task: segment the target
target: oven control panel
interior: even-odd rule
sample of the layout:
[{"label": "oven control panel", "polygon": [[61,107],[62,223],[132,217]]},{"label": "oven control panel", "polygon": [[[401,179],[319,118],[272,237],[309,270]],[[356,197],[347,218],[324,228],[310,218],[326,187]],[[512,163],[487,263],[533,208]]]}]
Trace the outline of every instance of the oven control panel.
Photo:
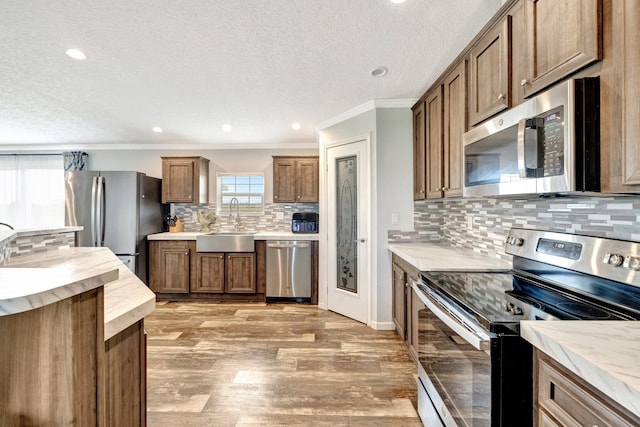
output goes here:
[{"label": "oven control panel", "polygon": [[640,257],[636,256],[627,256],[620,254],[616,253],[606,252],[603,259],[603,263],[616,267],[621,266],[624,268],[626,268],[637,271],[640,271]]}]

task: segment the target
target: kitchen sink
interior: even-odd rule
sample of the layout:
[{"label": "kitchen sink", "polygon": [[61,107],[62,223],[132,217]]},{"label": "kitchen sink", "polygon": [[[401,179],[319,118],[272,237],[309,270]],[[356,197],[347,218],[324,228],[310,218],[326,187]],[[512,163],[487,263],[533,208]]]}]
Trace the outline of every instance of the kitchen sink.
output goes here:
[{"label": "kitchen sink", "polygon": [[228,232],[217,232],[196,236],[196,252],[254,252],[254,236],[256,232],[252,231],[232,231]]}]

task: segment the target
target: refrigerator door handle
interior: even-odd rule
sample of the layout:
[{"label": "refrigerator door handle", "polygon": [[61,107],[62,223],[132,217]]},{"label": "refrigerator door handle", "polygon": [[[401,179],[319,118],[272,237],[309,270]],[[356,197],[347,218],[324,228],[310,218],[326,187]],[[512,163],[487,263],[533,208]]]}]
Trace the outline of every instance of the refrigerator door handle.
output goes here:
[{"label": "refrigerator door handle", "polygon": [[97,220],[96,216],[97,212],[97,197],[98,177],[94,176],[92,179],[91,202],[91,207],[90,218],[91,222],[90,226],[91,230],[91,242],[92,246],[97,246]]},{"label": "refrigerator door handle", "polygon": [[104,196],[105,178],[101,176],[98,179],[98,217],[98,245],[96,246],[102,247],[104,246],[105,228],[105,201]]}]

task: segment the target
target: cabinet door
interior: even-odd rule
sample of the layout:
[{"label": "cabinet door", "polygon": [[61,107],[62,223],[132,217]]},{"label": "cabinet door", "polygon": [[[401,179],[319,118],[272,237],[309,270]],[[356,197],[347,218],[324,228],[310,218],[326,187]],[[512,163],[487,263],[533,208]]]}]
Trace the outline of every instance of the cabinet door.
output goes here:
[{"label": "cabinet door", "polygon": [[602,57],[602,0],[527,0],[526,4],[529,62],[529,80],[523,89],[526,97],[545,88]]},{"label": "cabinet door", "polygon": [[465,60],[444,80],[444,122],[443,175],[444,197],[457,197],[462,196],[463,178],[463,135],[466,131],[467,126],[466,71],[466,62]]},{"label": "cabinet door", "polygon": [[156,241],[150,243],[150,270],[149,268],[150,288],[157,293],[189,293],[190,269],[190,259],[192,251],[187,241]]},{"label": "cabinet door", "polygon": [[406,299],[405,295],[406,283],[406,273],[402,268],[395,264],[392,265],[393,272],[393,279],[392,283],[393,291],[393,308],[392,317],[398,334],[404,341],[406,338]]},{"label": "cabinet door", "polygon": [[424,200],[426,196],[426,172],[425,168],[426,158],[425,151],[426,143],[425,124],[424,103],[422,102],[413,109],[413,174],[414,196],[414,200]]},{"label": "cabinet door", "polygon": [[198,253],[196,263],[196,278],[195,285],[191,290],[192,292],[205,293],[224,293],[225,275],[225,262],[223,253]]},{"label": "cabinet door", "polygon": [[479,43],[470,52],[470,78],[469,111],[470,124],[475,125],[510,106],[510,83],[509,74],[510,70],[509,37],[511,17],[507,16],[503,22],[497,25],[481,39]]},{"label": "cabinet door", "polygon": [[525,89],[529,80],[529,58],[528,47],[527,24],[525,2],[519,1],[510,9],[508,13],[511,18],[510,40],[511,54],[511,106],[517,106],[525,100]]},{"label": "cabinet door", "polygon": [[[624,58],[622,97],[623,101],[622,150],[623,168],[622,184],[626,186],[636,186],[635,191],[638,191],[640,183],[640,139],[640,83],[640,1],[624,1],[623,6],[624,22],[623,26],[624,48],[623,54]],[[634,189],[627,187],[623,191],[633,191]]]},{"label": "cabinet door", "polygon": [[443,147],[443,103],[442,86],[439,86],[428,96],[425,103],[426,133],[426,187],[427,189],[426,198],[441,198],[443,187],[442,183],[443,173],[442,165]]},{"label": "cabinet door", "polygon": [[195,194],[194,182],[195,168],[195,163],[193,160],[171,159],[163,159],[163,164],[162,203],[177,202],[192,202]]},{"label": "cabinet door", "polygon": [[296,197],[295,202],[312,202],[317,203],[319,200],[319,158],[310,158],[308,159],[300,159],[296,161]]},{"label": "cabinet door", "polygon": [[255,272],[255,253],[230,253],[226,255],[225,269],[226,283],[226,293],[256,293]]},{"label": "cabinet door", "polygon": [[273,169],[273,202],[295,202],[295,159],[278,159],[274,158]]}]

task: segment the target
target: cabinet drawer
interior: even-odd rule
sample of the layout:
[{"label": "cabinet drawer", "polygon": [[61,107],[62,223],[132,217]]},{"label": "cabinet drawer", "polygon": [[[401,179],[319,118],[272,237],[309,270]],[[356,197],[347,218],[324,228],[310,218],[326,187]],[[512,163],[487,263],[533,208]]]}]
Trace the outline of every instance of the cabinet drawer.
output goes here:
[{"label": "cabinet drawer", "polygon": [[555,425],[580,427],[585,426],[614,426],[618,427],[639,425],[632,421],[598,395],[598,391],[585,384],[579,379],[559,366],[545,355],[538,353],[537,366],[538,385],[537,390],[538,419],[539,425],[548,426],[555,426]]}]

